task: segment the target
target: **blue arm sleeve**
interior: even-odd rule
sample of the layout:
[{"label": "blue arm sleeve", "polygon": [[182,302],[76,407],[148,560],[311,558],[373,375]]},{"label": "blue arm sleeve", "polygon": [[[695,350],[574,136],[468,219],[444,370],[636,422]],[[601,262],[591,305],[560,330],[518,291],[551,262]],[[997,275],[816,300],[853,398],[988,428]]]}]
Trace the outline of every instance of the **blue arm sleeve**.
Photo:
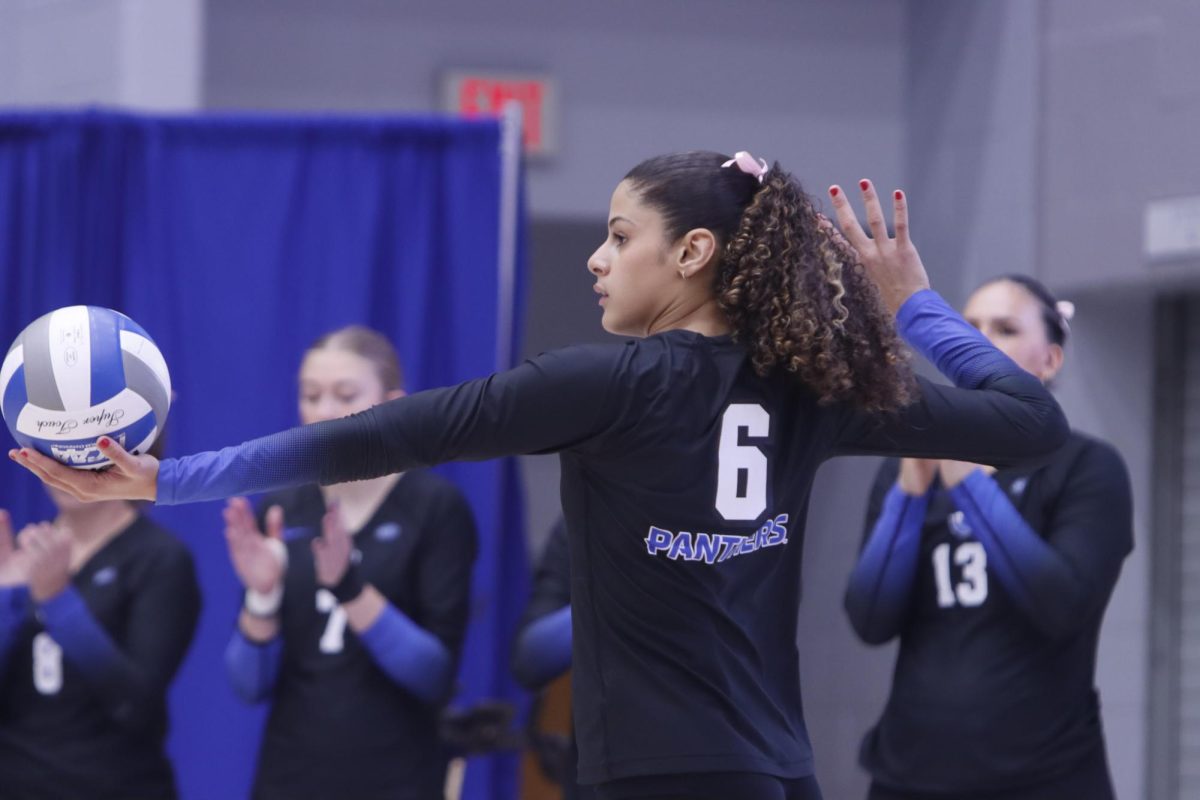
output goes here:
[{"label": "blue arm sleeve", "polygon": [[269,696],[277,680],[282,659],[282,639],[278,636],[264,643],[251,642],[240,629],[234,631],[225,651],[225,663],[227,674],[237,694],[248,703],[260,702]]},{"label": "blue arm sleeve", "polygon": [[571,607],[567,606],[536,620],[525,627],[518,638],[512,658],[512,668],[517,681],[524,686],[541,686],[564,672],[572,665],[572,630]]},{"label": "blue arm sleeve", "polygon": [[1021,369],[997,349],[976,329],[968,323],[933,290],[926,289],[916,293],[901,306],[896,317],[897,329],[909,344],[929,360],[937,370],[960,388],[977,389],[997,374]]},{"label": "blue arm sleeve", "polygon": [[1050,455],[1065,442],[1070,430],[1058,404],[1037,378],[1021,369],[993,346],[931,290],[923,290],[910,297],[897,314],[897,327],[908,342],[958,385],[949,387],[918,378],[918,398],[913,404],[892,415],[870,414],[848,408],[835,437],[832,455],[880,454],[963,460],[996,465],[1020,464]]},{"label": "blue arm sleeve", "polygon": [[453,679],[451,654],[437,637],[421,628],[389,602],[375,621],[358,636],[377,665],[396,683],[427,703],[434,704],[443,701],[448,693]]},{"label": "blue arm sleeve", "polygon": [[1124,558],[1132,548],[1131,516],[1128,485],[1123,468],[1098,475],[1099,480],[1088,479],[1098,471],[1076,466],[1073,481],[1058,500],[1046,539],[1033,531],[997,483],[979,469],[951,489],[951,495],[988,557],[987,567],[1033,626],[1050,638],[1067,637],[1090,624],[1108,601]]},{"label": "blue arm sleeve", "polygon": [[4,673],[10,651],[14,645],[17,634],[28,612],[31,602],[27,587],[23,586],[0,587],[0,677]]},{"label": "blue arm sleeve", "polygon": [[919,558],[922,525],[928,501],[928,495],[917,497],[905,494],[896,484],[887,494],[881,513],[851,574],[844,601],[844,605],[854,629],[863,640],[871,644],[880,644],[899,634],[909,606]]}]

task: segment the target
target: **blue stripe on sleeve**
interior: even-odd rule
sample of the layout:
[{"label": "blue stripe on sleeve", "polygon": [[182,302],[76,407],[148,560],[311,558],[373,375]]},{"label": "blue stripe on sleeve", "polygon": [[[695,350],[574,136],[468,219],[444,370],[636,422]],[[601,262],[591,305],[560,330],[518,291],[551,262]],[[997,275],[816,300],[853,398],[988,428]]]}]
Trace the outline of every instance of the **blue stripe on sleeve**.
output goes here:
[{"label": "blue stripe on sleeve", "polygon": [[980,470],[976,470],[950,490],[951,497],[988,555],[988,571],[993,574],[1018,606],[1037,624],[1039,619],[1053,610],[1043,600],[1058,593],[1065,594],[1070,587],[1063,571],[1060,558],[1050,545],[1030,527],[994,479]]},{"label": "blue stripe on sleeve", "polygon": [[864,641],[874,644],[885,642],[898,634],[908,611],[919,558],[922,527],[928,502],[928,494],[916,498],[905,493],[895,484],[886,495],[881,513],[851,575],[845,598],[845,607],[854,629]]},{"label": "blue stripe on sleeve", "polygon": [[221,499],[234,495],[258,493],[319,482],[322,454],[326,452],[322,437],[327,428],[320,425],[298,427],[214,452],[204,452],[177,459],[163,459],[158,467],[156,504],[163,505]]},{"label": "blue stripe on sleeve", "polygon": [[248,703],[260,702],[270,695],[277,680],[282,660],[282,637],[278,636],[264,643],[250,641],[239,628],[230,639],[225,652],[225,664],[228,676],[237,694]]},{"label": "blue stripe on sleeve", "polygon": [[357,635],[375,662],[392,680],[426,702],[433,703],[443,700],[448,692],[452,678],[450,653],[438,638],[418,626],[389,602],[372,625]]},{"label": "blue stripe on sleeve", "polygon": [[897,314],[897,328],[908,343],[925,357],[944,375],[960,388],[977,389],[988,379],[1002,372],[1019,369],[1010,359],[998,350],[977,330],[968,323],[934,291],[927,289],[915,293],[902,305]]}]

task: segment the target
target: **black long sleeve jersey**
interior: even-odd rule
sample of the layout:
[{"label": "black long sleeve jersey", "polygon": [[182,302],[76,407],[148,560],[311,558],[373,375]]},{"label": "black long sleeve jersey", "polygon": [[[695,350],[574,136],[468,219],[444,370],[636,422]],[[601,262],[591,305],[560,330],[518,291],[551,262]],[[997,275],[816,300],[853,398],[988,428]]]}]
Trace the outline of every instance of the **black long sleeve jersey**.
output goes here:
[{"label": "black long sleeve jersey", "polygon": [[190,553],[175,537],[142,516],[97,551],[71,580],[90,613],[118,651],[101,663],[76,663],[66,644],[55,642],[32,611],[19,631],[0,678],[0,797],[11,798],[99,799],[104,798],[174,798],[174,774],[163,749],[168,726],[166,691],[191,642],[200,610],[200,593]]},{"label": "black long sleeve jersey", "polygon": [[[561,498],[570,538],[574,698],[582,783],[595,783],[636,775],[705,771],[751,771],[796,778],[813,773],[812,754],[802,714],[796,640],[804,524],[813,477],[821,461],[835,455],[905,453],[1003,464],[1042,455],[1061,445],[1067,430],[1058,406],[1037,380],[997,354],[974,390],[962,390],[921,381],[919,402],[886,419],[860,413],[844,404],[820,404],[805,386],[785,374],[756,375],[744,347],[730,339],[677,330],[622,344],[572,347],[546,354],[511,371],[452,387],[416,394],[301,434],[320,445],[319,480],[329,484],[457,459],[481,459],[517,453],[560,452]],[[169,466],[168,499],[201,495],[201,483],[247,468],[265,453],[281,453],[296,440],[291,433]],[[278,470],[301,470],[301,462],[275,457]]]},{"label": "black long sleeve jersey", "polygon": [[[1026,524],[1050,546],[1052,555],[1035,563],[1021,552],[1020,543],[1001,530],[995,535],[1019,569],[1016,576],[1038,604],[1022,609],[998,579],[977,537],[946,493],[935,490],[926,512],[914,585],[899,631],[900,645],[890,696],[880,721],[864,740],[861,760],[875,779],[895,788],[942,793],[1016,790],[1063,776],[1104,746],[1094,675],[1097,645],[1103,614],[1124,560],[1133,547],[1131,489],[1122,457],[1108,444],[1077,433],[1043,466],[1000,469],[993,478]],[[866,529],[869,537],[883,500],[898,474],[898,461],[889,460],[881,468],[872,494]]]},{"label": "black long sleeve jersey", "polygon": [[[354,634],[331,594],[317,586],[311,545],[326,509],[318,487],[309,486],[269,495],[259,507],[281,506],[288,531],[289,564],[281,613],[283,654],[260,754],[254,793],[255,798],[340,797],[369,798],[428,798],[442,795],[447,756],[437,737],[439,706],[422,701],[390,678]],[[404,474],[354,539],[354,554],[361,576],[412,622],[437,638],[449,652],[455,670],[469,620],[472,570],[478,549],[474,515],[460,491],[447,480],[421,469]]]}]

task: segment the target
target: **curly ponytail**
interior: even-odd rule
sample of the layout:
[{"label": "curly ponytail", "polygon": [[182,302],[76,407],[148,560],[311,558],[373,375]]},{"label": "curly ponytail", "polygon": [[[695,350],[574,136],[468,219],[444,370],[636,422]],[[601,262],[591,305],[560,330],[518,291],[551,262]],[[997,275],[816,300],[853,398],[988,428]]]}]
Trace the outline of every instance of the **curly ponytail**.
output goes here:
[{"label": "curly ponytail", "polygon": [[668,236],[674,239],[697,226],[711,229],[722,247],[714,285],[715,299],[732,324],[735,339],[747,346],[755,370],[762,376],[781,368],[809,386],[823,403],[844,402],[870,412],[893,412],[912,400],[915,385],[904,348],[875,287],[849,247],[831,225],[820,216],[796,179],[776,164],[767,171],[762,181],[737,169],[721,169],[726,157],[716,153],[693,152],[658,157],[642,163],[626,176],[644,200],[662,212]]}]

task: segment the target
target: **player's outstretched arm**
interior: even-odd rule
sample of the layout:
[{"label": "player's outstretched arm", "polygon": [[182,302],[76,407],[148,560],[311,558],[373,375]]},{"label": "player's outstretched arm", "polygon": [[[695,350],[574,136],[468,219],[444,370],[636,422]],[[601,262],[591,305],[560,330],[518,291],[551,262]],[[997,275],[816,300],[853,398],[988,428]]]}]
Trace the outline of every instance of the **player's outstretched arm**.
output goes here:
[{"label": "player's outstretched arm", "polygon": [[103,470],[78,470],[70,468],[30,448],[8,451],[9,458],[32,472],[46,484],[69,494],[79,500],[87,502],[110,499],[155,501],[157,493],[158,460],[150,455],[136,456],[128,453],[116,441],[102,436],[96,444],[112,462],[112,466]]}]

